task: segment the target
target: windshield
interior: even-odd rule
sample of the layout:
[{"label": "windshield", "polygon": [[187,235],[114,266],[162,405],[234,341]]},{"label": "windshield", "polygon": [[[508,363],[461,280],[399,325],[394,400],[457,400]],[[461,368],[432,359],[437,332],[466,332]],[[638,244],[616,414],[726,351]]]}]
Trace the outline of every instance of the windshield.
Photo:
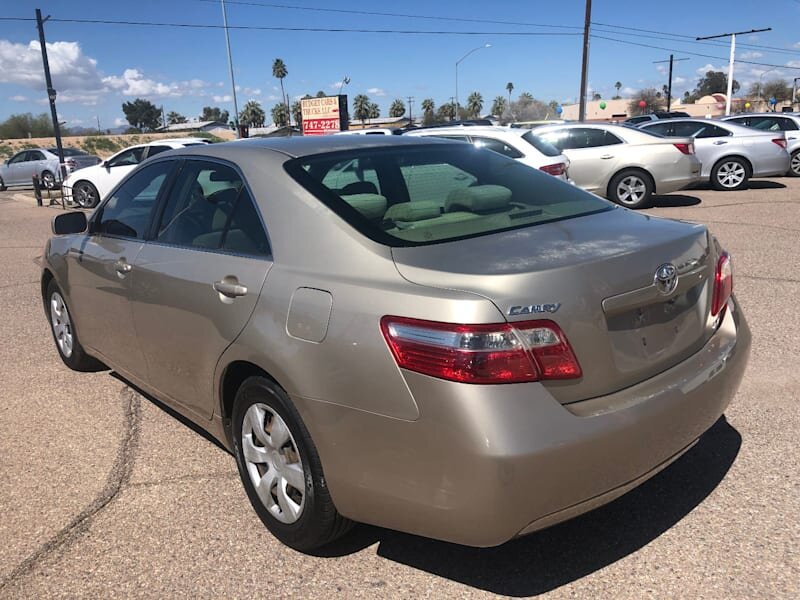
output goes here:
[{"label": "windshield", "polygon": [[557,156],[562,153],[557,148],[531,131],[528,131],[520,137],[524,140],[536,148],[540,152],[546,156],[552,157]]},{"label": "windshield", "polygon": [[613,209],[613,205],[576,187],[500,154],[465,144],[439,144],[430,146],[371,148],[332,153],[296,159],[286,163],[286,170],[299,183],[361,233],[378,242],[391,246],[407,246],[429,244],[536,225]]}]

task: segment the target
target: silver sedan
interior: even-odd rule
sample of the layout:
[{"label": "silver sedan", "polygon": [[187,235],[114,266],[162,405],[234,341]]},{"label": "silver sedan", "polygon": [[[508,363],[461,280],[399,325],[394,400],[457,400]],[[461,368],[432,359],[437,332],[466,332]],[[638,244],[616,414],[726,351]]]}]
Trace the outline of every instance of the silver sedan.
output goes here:
[{"label": "silver sedan", "polygon": [[701,167],[700,162],[694,154],[694,144],[691,138],[668,140],[631,127],[591,123],[575,123],[537,127],[534,132],[563,152],[570,160],[569,176],[578,186],[629,208],[645,208],[649,203],[653,193],[663,194],[680,190],[699,182]]},{"label": "silver sedan", "polygon": [[641,129],[667,136],[693,137],[695,144],[695,150],[702,163],[702,177],[709,180],[714,188],[720,190],[736,190],[745,187],[751,177],[766,177],[785,174],[790,168],[790,157],[787,151],[787,142],[785,134],[781,131],[774,132],[770,131],[764,132],[732,123],[699,119],[672,119],[639,125]]}]

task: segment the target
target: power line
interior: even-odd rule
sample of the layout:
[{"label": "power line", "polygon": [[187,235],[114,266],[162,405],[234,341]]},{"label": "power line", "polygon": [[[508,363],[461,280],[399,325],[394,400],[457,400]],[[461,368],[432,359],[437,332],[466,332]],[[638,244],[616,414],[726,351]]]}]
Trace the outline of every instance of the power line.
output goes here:
[{"label": "power line", "polygon": [[[636,46],[686,54],[717,60],[728,60],[727,58],[683,50],[678,50],[666,47],[640,43],[597,35],[593,34],[592,37],[609,41]],[[800,67],[789,66],[785,65],[778,65],[753,61],[739,60],[736,62],[758,66],[766,66],[781,69],[789,69],[800,70]]]},{"label": "power line", "polygon": [[[297,27],[275,26],[245,25],[228,25],[227,29],[240,30],[254,30],[277,31],[306,32],[357,33],[424,35],[470,35],[517,36],[528,37],[545,36],[549,37],[560,36],[576,36],[581,34],[576,32],[520,32],[498,31],[444,31],[422,30],[382,29],[350,28]],[[172,23],[160,22],[65,18],[51,18],[52,22],[88,24],[163,27],[209,29],[223,29],[224,25],[209,24]],[[4,20],[32,20],[19,18],[0,18]]]}]

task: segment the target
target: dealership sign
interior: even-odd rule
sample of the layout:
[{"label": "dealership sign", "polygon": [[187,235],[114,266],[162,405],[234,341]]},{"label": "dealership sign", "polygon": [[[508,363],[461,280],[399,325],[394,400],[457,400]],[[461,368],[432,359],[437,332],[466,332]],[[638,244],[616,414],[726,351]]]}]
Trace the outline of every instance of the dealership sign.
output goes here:
[{"label": "dealership sign", "polygon": [[349,121],[347,107],[347,95],[342,95],[301,99],[302,121],[303,135],[320,135],[347,130]]}]

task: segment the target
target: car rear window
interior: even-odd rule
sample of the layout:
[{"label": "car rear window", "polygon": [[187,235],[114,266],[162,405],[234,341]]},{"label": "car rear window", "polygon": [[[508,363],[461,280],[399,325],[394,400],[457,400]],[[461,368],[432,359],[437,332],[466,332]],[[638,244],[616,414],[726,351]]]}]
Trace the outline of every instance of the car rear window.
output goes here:
[{"label": "car rear window", "polygon": [[[76,156],[87,156],[88,153],[74,148],[70,148],[64,147],[63,150],[63,154],[65,157]],[[51,148],[47,150],[53,154],[58,155],[58,151],[57,148]]]},{"label": "car rear window", "polygon": [[528,131],[520,137],[533,146],[541,153],[550,157],[558,156],[560,152],[556,147],[531,131]]},{"label": "car rear window", "polygon": [[371,148],[316,155],[287,161],[285,168],[290,175],[307,190],[361,233],[378,242],[390,246],[409,246],[433,244],[578,217],[613,209],[613,205],[572,185],[497,153],[465,144],[436,145],[430,146]]}]

